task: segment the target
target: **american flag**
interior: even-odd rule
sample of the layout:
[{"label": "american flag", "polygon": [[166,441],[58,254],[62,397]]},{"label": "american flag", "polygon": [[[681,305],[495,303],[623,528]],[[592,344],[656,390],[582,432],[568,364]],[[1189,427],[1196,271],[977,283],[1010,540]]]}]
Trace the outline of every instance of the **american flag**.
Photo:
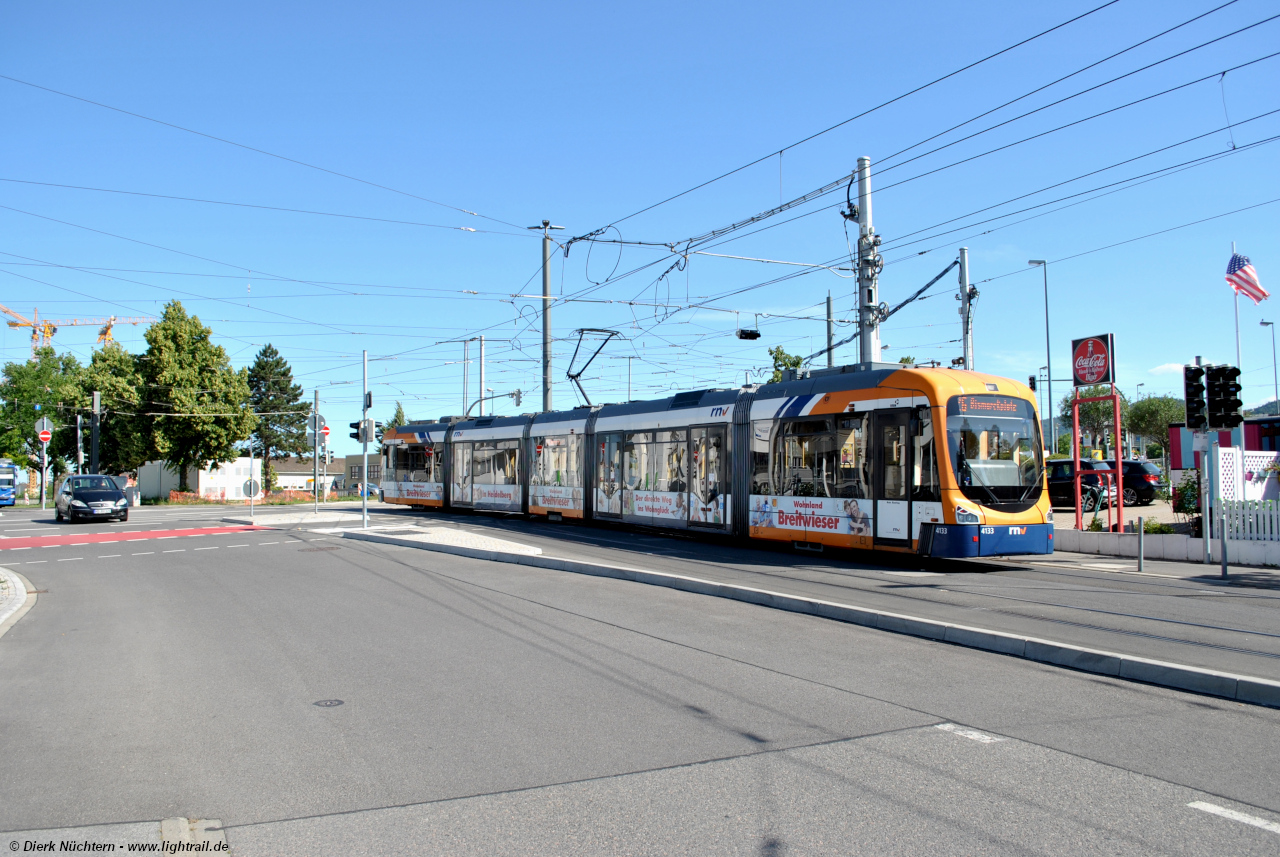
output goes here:
[{"label": "american flag", "polygon": [[1231,257],[1225,278],[1237,293],[1243,293],[1257,304],[1262,300],[1268,298],[1269,294],[1261,285],[1256,271],[1250,262],[1249,258],[1237,253]]}]

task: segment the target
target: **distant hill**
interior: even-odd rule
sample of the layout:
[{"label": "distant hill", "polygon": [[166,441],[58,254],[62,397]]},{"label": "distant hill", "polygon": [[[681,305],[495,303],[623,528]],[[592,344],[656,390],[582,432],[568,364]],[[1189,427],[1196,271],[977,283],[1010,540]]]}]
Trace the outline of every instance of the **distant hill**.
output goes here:
[{"label": "distant hill", "polygon": [[1244,416],[1248,417],[1277,415],[1279,403],[1274,400],[1252,409],[1245,409]]}]

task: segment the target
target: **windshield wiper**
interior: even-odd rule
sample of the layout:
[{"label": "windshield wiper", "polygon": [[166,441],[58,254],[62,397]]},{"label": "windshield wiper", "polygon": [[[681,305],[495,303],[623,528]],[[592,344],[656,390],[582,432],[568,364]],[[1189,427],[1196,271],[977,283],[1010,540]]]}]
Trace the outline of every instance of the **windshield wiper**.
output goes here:
[{"label": "windshield wiper", "polygon": [[1042,479],[1048,464],[1042,464],[1039,469],[1035,478],[1019,498],[1018,503],[1025,502],[1026,498],[1031,492],[1033,488],[1042,486]]},{"label": "windshield wiper", "polygon": [[981,477],[979,473],[969,466],[967,459],[961,456],[959,460],[962,467],[967,467],[970,477],[977,480],[977,484],[985,490],[992,499],[995,505],[1000,505],[1002,502]]}]

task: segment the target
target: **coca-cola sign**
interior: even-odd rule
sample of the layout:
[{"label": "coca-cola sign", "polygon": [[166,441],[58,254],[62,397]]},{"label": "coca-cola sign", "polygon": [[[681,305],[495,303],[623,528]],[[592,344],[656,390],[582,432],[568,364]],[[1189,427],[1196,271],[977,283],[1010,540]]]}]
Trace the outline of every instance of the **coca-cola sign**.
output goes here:
[{"label": "coca-cola sign", "polygon": [[1072,368],[1075,387],[1099,384],[1115,383],[1114,361],[1114,343],[1112,334],[1077,339],[1072,342]]}]

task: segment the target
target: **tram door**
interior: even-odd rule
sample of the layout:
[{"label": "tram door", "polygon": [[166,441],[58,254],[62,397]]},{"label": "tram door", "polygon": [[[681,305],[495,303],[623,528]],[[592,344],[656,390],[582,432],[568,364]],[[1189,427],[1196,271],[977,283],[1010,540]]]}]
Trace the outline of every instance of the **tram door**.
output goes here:
[{"label": "tram door", "polygon": [[727,522],[727,483],[726,427],[721,425],[702,427],[695,427],[690,430],[691,497],[689,507],[691,525],[723,528]]},{"label": "tram door", "polygon": [[875,506],[875,542],[892,545],[910,545],[911,528],[910,501],[910,410],[876,411],[873,416],[873,454],[874,458],[873,495]]}]

